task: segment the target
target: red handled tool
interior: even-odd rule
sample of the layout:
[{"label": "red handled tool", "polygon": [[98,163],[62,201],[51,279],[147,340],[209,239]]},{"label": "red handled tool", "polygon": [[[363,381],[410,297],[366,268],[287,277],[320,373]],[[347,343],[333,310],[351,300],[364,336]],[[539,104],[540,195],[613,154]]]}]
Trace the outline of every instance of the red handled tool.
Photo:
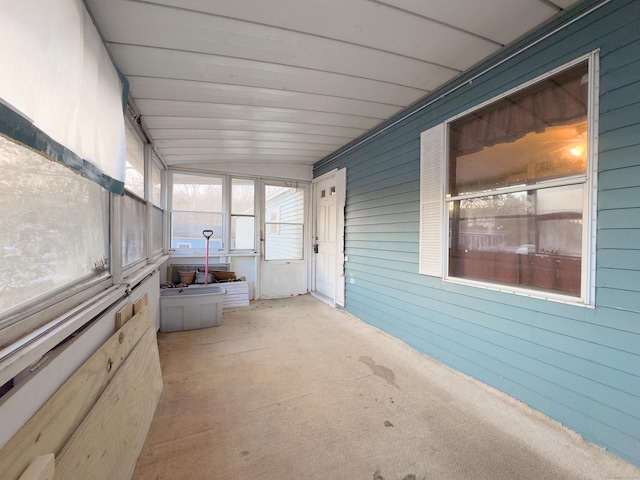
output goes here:
[{"label": "red handled tool", "polygon": [[206,239],[206,247],[205,268],[205,280],[204,284],[207,285],[208,283],[208,271],[209,249],[209,240],[213,234],[213,230],[203,230],[203,235]]}]

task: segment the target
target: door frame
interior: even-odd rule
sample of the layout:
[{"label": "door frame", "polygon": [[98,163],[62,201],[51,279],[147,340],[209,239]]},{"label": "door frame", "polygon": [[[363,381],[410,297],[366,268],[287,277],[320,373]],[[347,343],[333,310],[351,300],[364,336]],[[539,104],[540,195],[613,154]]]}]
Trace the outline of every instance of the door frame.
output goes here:
[{"label": "door frame", "polygon": [[[312,219],[310,254],[309,279],[310,291],[312,295],[332,306],[345,307],[345,275],[344,271],[345,255],[344,251],[345,245],[345,216],[346,194],[346,168],[336,168],[318,177],[313,179],[311,192],[312,198]],[[318,207],[317,196],[317,192],[318,184],[332,177],[335,176],[336,184],[336,253],[335,251],[336,265],[334,283],[334,293],[333,298],[329,298],[324,295],[319,294],[316,290],[316,259],[313,248],[317,234],[317,211]]]},{"label": "door frame", "polygon": [[[311,203],[309,197],[312,190],[310,181],[294,180],[286,180],[266,178],[261,178],[259,182],[259,220],[259,247],[256,261],[257,267],[256,272],[258,287],[256,298],[260,299],[283,298],[290,296],[309,292],[309,275],[310,253],[311,235],[309,225]],[[265,191],[267,185],[300,188],[304,190],[304,217],[302,246],[303,254],[303,259],[275,260],[265,260],[265,224],[267,220],[265,213],[266,200]],[[281,269],[282,271],[291,270],[293,275],[299,280],[295,289],[277,294],[267,292],[264,285],[267,263],[272,267]]]}]

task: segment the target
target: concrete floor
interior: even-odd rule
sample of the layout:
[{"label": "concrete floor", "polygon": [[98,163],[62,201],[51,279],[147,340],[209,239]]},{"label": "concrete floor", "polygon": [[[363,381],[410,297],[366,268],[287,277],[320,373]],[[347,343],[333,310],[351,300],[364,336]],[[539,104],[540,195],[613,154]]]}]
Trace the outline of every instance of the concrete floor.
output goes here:
[{"label": "concrete floor", "polygon": [[288,299],[252,302],[251,306],[224,311],[220,327],[159,335],[160,352],[165,386],[156,415],[133,477],[138,480],[313,479],[421,480],[432,479],[573,479],[640,479],[639,470],[511,398],[422,355],[392,337],[307,295]]}]

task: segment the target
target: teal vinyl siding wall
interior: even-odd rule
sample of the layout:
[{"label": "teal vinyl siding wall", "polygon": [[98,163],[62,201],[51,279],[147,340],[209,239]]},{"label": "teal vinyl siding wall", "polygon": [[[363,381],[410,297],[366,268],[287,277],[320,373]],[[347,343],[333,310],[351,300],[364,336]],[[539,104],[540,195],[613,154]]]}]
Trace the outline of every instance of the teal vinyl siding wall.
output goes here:
[{"label": "teal vinyl siding wall", "polygon": [[[336,167],[347,167],[345,237],[346,310],[396,337],[420,351],[505,392],[553,418],[632,463],[640,465],[640,34],[640,1],[614,0],[581,18],[577,17],[600,2],[588,1],[544,29],[544,33],[568,19],[576,21],[440,99],[446,87],[422,102],[437,101],[403,120],[391,119],[381,133],[330,161],[318,162],[314,171],[316,177]],[[600,50],[599,134],[596,283],[595,309],[456,284],[418,274],[419,218],[420,133],[450,117],[596,49]],[[537,37],[540,31],[500,54],[504,58]],[[461,83],[492,63],[495,59],[460,78]]]}]

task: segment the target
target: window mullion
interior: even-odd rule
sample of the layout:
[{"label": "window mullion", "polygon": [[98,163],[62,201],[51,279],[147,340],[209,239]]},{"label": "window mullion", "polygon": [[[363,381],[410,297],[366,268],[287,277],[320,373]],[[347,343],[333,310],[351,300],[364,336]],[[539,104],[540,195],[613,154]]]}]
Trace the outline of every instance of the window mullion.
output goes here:
[{"label": "window mullion", "polygon": [[446,200],[447,202],[452,201],[464,200],[489,196],[514,193],[537,190],[541,189],[582,184],[587,182],[587,175],[577,175],[575,176],[568,177],[532,184],[522,185],[518,185],[507,187],[453,196],[447,195]]}]

